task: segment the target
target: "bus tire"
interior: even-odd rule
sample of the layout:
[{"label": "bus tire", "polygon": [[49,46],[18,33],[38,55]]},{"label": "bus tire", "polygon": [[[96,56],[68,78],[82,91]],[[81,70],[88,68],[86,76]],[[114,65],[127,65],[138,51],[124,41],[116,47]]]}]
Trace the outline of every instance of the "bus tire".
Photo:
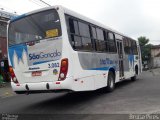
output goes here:
[{"label": "bus tire", "polygon": [[106,90],[108,91],[106,92],[112,92],[114,90],[115,86],[115,77],[113,73],[114,72],[109,72],[108,77]]},{"label": "bus tire", "polygon": [[131,81],[136,81],[137,79],[136,75],[132,77],[131,76]]},{"label": "bus tire", "polygon": [[135,69],[135,75],[132,77],[131,78],[132,81],[136,81],[137,80],[138,70],[138,66],[136,64]]}]

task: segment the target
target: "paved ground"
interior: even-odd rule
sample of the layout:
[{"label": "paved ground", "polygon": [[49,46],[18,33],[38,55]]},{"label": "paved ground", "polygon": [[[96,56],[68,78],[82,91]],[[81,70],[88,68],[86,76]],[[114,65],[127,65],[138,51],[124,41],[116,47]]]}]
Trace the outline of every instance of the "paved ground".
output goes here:
[{"label": "paved ground", "polygon": [[[21,95],[16,95],[10,91],[8,86],[8,90],[4,88],[4,93],[5,92],[8,91],[10,95],[6,97],[6,95],[2,95],[0,99],[0,113],[25,114],[126,114],[135,113],[139,114],[140,113],[145,113],[149,114],[154,113],[160,113],[160,69],[155,69],[153,70],[145,71],[140,75],[138,80],[134,82],[127,80],[123,82],[117,84],[116,87],[115,91],[112,93],[108,93],[106,94],[99,91],[80,93],[74,93],[70,94],[66,93],[55,93],[43,94]],[[78,118],[83,118],[84,116],[82,116]],[[89,116],[86,116],[85,116],[85,118],[87,117],[87,120]],[[0,88],[1,91],[3,88]]]},{"label": "paved ground", "polygon": [[17,95],[12,91],[10,83],[3,83],[5,84],[0,84],[0,98],[4,98],[9,97]]}]

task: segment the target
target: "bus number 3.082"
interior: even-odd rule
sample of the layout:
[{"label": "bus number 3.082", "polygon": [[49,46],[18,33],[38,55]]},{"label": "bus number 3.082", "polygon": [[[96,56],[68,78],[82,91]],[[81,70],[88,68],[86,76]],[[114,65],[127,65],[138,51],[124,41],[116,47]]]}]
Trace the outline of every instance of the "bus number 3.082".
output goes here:
[{"label": "bus number 3.082", "polygon": [[59,63],[50,63],[49,65],[48,63],[48,68],[54,68],[59,67]]}]

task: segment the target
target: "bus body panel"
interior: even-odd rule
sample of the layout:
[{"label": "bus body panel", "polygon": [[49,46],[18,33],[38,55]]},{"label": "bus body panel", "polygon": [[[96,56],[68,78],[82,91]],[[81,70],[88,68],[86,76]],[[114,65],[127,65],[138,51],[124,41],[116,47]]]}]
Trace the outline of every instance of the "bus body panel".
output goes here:
[{"label": "bus body panel", "polygon": [[58,74],[60,67],[60,62],[62,51],[62,46],[61,48],[62,42],[62,40],[58,38],[56,39],[58,40],[51,39],[53,40],[41,41],[41,42],[31,46],[27,45],[22,45],[14,46],[9,48],[9,58],[11,62],[11,65],[13,68],[17,78],[18,79],[20,84],[25,83],[35,83],[47,81],[53,81],[58,80]]},{"label": "bus body panel", "polygon": [[[115,72],[115,82],[117,83],[123,79],[127,79],[135,75],[135,65],[139,66],[139,60],[140,54],[137,60],[137,55],[126,55],[124,52],[124,46],[123,49],[124,75],[124,78],[120,77],[120,73],[118,53],[104,53],[96,52],[78,51],[74,50],[72,46],[69,38],[68,31],[67,22],[65,18],[65,13],[73,16],[101,27],[104,27],[104,26],[94,21],[73,12],[60,6],[56,6],[48,9],[56,9],[58,13],[61,22],[61,26],[62,36],[56,38],[52,38],[44,40],[40,40],[40,42],[30,46],[28,45],[24,47],[24,50],[21,50],[21,58],[18,56],[16,50],[12,49],[12,47],[8,47],[9,51],[8,55],[9,57],[9,63],[13,68],[20,85],[18,86],[13,82],[11,82],[14,91],[22,91],[27,92],[32,91],[44,91],[49,92],[53,90],[63,90],[82,91],[86,91],[95,90],[107,86],[107,83],[109,70],[113,69]],[[58,80],[60,72],[61,60],[65,58],[69,59],[68,60],[68,70],[67,75],[65,80],[61,81]],[[48,53],[52,53],[52,52],[56,54],[54,59],[39,59],[39,62],[36,58],[36,55],[42,53],[40,52],[47,53],[41,55],[44,56]],[[105,28],[116,33],[121,34],[107,27]],[[36,71],[41,71],[41,75],[36,75]],[[29,91],[26,88],[27,85],[29,87]],[[35,10],[35,13],[40,12]],[[46,10],[45,8],[40,11]],[[32,12],[29,14],[35,14]],[[10,52],[13,54],[11,56]],[[49,84],[49,88],[47,87]],[[35,74],[35,76],[32,75]]]},{"label": "bus body panel", "polygon": [[[81,65],[82,70],[84,70],[85,71],[83,75],[88,76],[92,76],[92,78],[94,78],[95,83],[94,81],[95,86],[94,84],[94,89],[96,89],[104,87],[107,85],[108,72],[110,68],[114,68],[115,71],[118,71],[119,67],[118,69],[118,63],[117,54],[111,54],[105,53],[107,54],[102,53],[98,53],[94,52],[93,53],[85,52],[78,52],[78,58]],[[88,71],[91,73],[89,75],[86,71]],[[79,73],[77,72],[79,71],[75,72],[75,73]],[[75,76],[77,76],[76,74]]]}]

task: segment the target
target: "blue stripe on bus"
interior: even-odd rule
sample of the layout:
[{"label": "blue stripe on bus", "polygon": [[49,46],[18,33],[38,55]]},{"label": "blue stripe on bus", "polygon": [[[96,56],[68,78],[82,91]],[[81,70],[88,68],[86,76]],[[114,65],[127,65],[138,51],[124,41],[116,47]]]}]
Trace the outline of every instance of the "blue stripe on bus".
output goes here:
[{"label": "blue stripe on bus", "polygon": [[99,70],[104,71],[109,70],[109,67],[101,67],[99,68],[91,68],[88,70]]},{"label": "blue stripe on bus", "polygon": [[12,22],[16,21],[25,17],[26,17],[26,14],[23,14],[12,18],[11,21]]},{"label": "blue stripe on bus", "polygon": [[110,67],[105,67],[95,68],[91,68],[87,70],[95,70],[106,71],[110,69],[111,68],[117,69],[115,68],[117,67],[114,66]]},{"label": "blue stripe on bus", "polygon": [[41,61],[39,62],[34,62],[33,65],[42,64],[42,63],[51,62],[49,61]]}]

